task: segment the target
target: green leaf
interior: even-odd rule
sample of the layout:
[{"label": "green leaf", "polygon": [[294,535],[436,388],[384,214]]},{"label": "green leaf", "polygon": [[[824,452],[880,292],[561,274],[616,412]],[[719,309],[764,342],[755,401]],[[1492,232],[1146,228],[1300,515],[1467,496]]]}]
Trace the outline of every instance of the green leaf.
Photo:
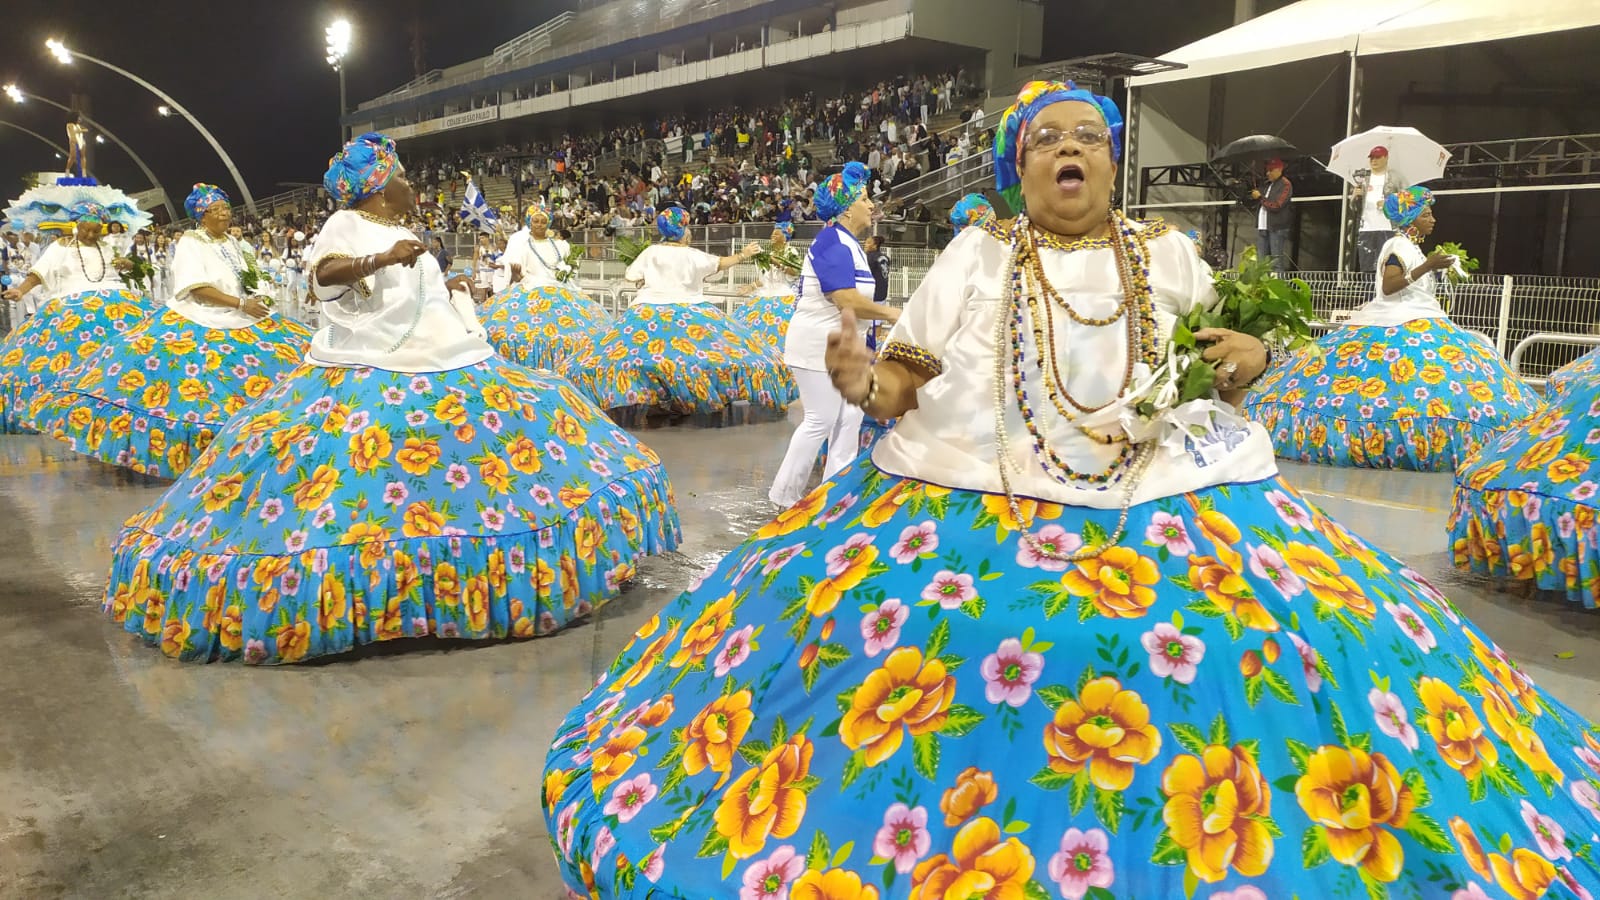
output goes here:
[{"label": "green leaf", "polygon": [[1298,772],[1303,775],[1307,772],[1309,760],[1313,752],[1312,748],[1296,739],[1286,739],[1286,747]]},{"label": "green leaf", "polygon": [[1343,714],[1337,703],[1330,701],[1333,730],[1341,745],[1349,745],[1351,739]]},{"label": "green leaf", "polygon": [[945,725],[938,731],[941,736],[960,737],[969,733],[985,720],[985,716],[972,707],[956,704],[949,708]]},{"label": "green leaf", "polygon": [[770,745],[757,740],[747,741],[747,742],[739,747],[738,752],[741,757],[753,765],[759,765],[770,751]]},{"label": "green leaf", "polygon": [[841,643],[830,643],[822,646],[819,652],[818,661],[824,666],[830,668],[836,666],[850,658],[850,651]]},{"label": "green leaf", "polygon": [[1306,829],[1303,834],[1301,843],[1303,868],[1310,869],[1321,865],[1331,859],[1331,854],[1323,826],[1314,825]]},{"label": "green leaf", "polygon": [[862,774],[866,767],[864,751],[857,751],[847,760],[841,776],[841,788],[848,787]]},{"label": "green leaf", "polygon": [[807,869],[821,871],[828,868],[828,863],[831,857],[831,848],[827,837],[820,828],[815,833],[807,855]]},{"label": "green leaf", "polygon": [[1098,676],[1092,665],[1088,665],[1080,676],[1079,680],[1076,687],[1076,693],[1081,694],[1087,685]]},{"label": "green leaf", "polygon": [[710,828],[707,834],[696,854],[696,858],[709,858],[726,852],[728,845],[728,838],[719,833],[715,828]]},{"label": "green leaf", "polygon": [[1413,811],[1404,825],[1404,831],[1418,842],[1424,849],[1434,852],[1450,854],[1456,852],[1451,839],[1443,827],[1431,817],[1423,813]]},{"label": "green leaf", "polygon": [[1286,704],[1293,706],[1299,706],[1300,702],[1291,683],[1282,675],[1271,669],[1264,669],[1262,673],[1267,687],[1275,698]]},{"label": "green leaf", "polygon": [[1048,708],[1053,711],[1065,702],[1074,698],[1074,693],[1063,685],[1047,685],[1038,689],[1034,692]]},{"label": "green leaf", "polygon": [[1198,877],[1195,871],[1191,868],[1185,869],[1183,879],[1185,896],[1186,900],[1192,900],[1194,897],[1199,885]]},{"label": "green leaf", "polygon": [[1069,795],[1070,810],[1073,815],[1077,815],[1083,808],[1086,803],[1091,792],[1091,783],[1086,770],[1080,770],[1073,778]]},{"label": "green leaf", "polygon": [[1162,866],[1178,866],[1187,864],[1187,852],[1173,840],[1169,832],[1163,830],[1156,843],[1150,862],[1155,865]]},{"label": "green leaf", "polygon": [[941,620],[931,633],[924,650],[924,658],[933,658],[939,656],[948,644],[950,636],[950,627],[947,620]]},{"label": "green leaf", "polygon": [[986,608],[986,602],[983,597],[979,596],[966,602],[959,607],[959,611],[963,614],[974,619],[980,619],[984,613]]},{"label": "green leaf", "polygon": [[1117,834],[1124,809],[1123,793],[1119,791],[1096,789],[1094,793],[1094,804],[1096,815],[1112,835]]},{"label": "green leaf", "polygon": [[1480,774],[1468,780],[1469,796],[1469,801],[1474,803],[1482,801],[1485,798],[1487,789],[1487,780],[1484,775],[1480,771]]},{"label": "green leaf", "polygon": [[1053,791],[1063,789],[1073,781],[1073,775],[1057,772],[1047,766],[1038,771],[1029,779],[1029,783],[1046,790]]},{"label": "green leaf", "polygon": [[1038,881],[1030,879],[1024,887],[1024,900],[1054,900],[1050,892],[1042,885]]},{"label": "green leaf", "polygon": [[1084,546],[1092,548],[1100,546],[1108,540],[1109,535],[1104,528],[1094,521],[1089,521],[1084,524],[1082,538]]},{"label": "green leaf", "polygon": [[1168,726],[1178,743],[1185,751],[1198,757],[1203,756],[1207,743],[1206,738],[1196,726],[1185,723],[1172,723]]},{"label": "green leaf", "polygon": [[848,860],[853,851],[854,845],[853,841],[848,841],[835,851],[831,859],[831,867],[838,867]]},{"label": "green leaf", "polygon": [[1248,706],[1255,708],[1265,690],[1265,679],[1259,676],[1247,678],[1245,684],[1245,698]]},{"label": "green leaf", "polygon": [[1289,793],[1293,793],[1301,776],[1293,775],[1286,775],[1277,779],[1272,782],[1273,787],[1281,792]]},{"label": "green leaf", "polygon": [[787,724],[781,715],[775,717],[774,725],[771,730],[769,742],[771,746],[776,746],[783,743],[787,740],[788,734]]},{"label": "green leaf", "polygon": [[1084,895],[1084,900],[1115,900],[1114,894],[1106,888],[1094,887],[1092,885]]},{"label": "green leaf", "polygon": [[916,771],[929,781],[936,781],[940,755],[940,747],[938,737],[933,734],[924,734],[916,737],[913,742],[913,765]]},{"label": "green leaf", "polygon": [[1388,900],[1389,896],[1388,886],[1377,880],[1364,869],[1358,870],[1361,882],[1367,893],[1368,900]]},{"label": "green leaf", "polygon": [[1225,747],[1230,746],[1230,734],[1225,717],[1220,711],[1211,724],[1207,743]]},{"label": "green leaf", "polygon": [[1093,603],[1086,599],[1079,600],[1077,612],[1079,623],[1086,622],[1095,617],[1099,614],[1099,610]]}]

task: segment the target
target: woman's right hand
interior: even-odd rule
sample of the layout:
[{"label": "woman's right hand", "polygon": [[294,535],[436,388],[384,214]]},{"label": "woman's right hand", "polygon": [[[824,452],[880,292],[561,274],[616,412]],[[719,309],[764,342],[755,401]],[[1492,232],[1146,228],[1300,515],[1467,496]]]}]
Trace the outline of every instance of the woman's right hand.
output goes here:
[{"label": "woman's right hand", "polygon": [[874,356],[859,331],[856,317],[851,310],[845,309],[841,315],[840,330],[829,335],[825,355],[825,364],[832,384],[847,401],[858,406],[866,400],[871,386],[871,374]]},{"label": "woman's right hand", "polygon": [[0,298],[8,301],[21,300],[22,294],[19,288],[13,287],[7,289],[2,293],[0,293]]},{"label": "woman's right hand", "polygon": [[1456,258],[1454,255],[1437,250],[1428,256],[1425,264],[1429,271],[1438,271],[1447,269],[1455,262]]},{"label": "woman's right hand", "polygon": [[398,264],[408,267],[412,266],[419,257],[426,252],[426,247],[421,242],[411,239],[398,240],[389,250],[377,255],[381,267],[386,267]]},{"label": "woman's right hand", "polygon": [[240,310],[253,318],[259,319],[270,315],[271,309],[264,297],[258,295],[245,298],[240,305]]}]

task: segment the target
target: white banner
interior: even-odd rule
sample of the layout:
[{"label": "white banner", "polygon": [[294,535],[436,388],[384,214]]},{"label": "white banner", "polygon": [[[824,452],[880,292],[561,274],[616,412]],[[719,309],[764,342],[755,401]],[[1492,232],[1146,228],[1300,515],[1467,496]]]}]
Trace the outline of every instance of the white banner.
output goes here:
[{"label": "white banner", "polygon": [[444,118],[439,126],[439,130],[448,130],[497,120],[500,116],[500,107],[496,105],[453,115]]}]

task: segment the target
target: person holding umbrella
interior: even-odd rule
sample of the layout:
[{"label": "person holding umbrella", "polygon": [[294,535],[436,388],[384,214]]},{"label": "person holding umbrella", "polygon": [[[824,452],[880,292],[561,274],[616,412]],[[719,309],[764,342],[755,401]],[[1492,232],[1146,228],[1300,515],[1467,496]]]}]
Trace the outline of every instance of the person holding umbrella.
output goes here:
[{"label": "person holding umbrella", "polygon": [[1376,272],[1382,247],[1393,235],[1393,228],[1382,208],[1387,197],[1407,187],[1399,174],[1389,167],[1389,152],[1386,146],[1377,145],[1369,153],[1369,173],[1357,178],[1352,197],[1360,204],[1361,212],[1358,245],[1360,269],[1364,272]]},{"label": "person holding umbrella", "polygon": [[1267,182],[1264,189],[1254,189],[1251,194],[1252,199],[1260,201],[1258,217],[1257,244],[1258,258],[1272,258],[1274,271],[1281,276],[1287,271],[1288,263],[1287,251],[1292,214],[1289,204],[1293,194],[1292,181],[1283,175],[1285,166],[1282,158],[1272,158],[1266,164]]}]

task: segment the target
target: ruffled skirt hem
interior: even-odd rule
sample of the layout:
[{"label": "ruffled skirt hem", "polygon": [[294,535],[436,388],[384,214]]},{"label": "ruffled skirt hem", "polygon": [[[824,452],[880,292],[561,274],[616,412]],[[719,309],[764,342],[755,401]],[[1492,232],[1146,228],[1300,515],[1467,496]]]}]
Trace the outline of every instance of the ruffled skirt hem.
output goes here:
[{"label": "ruffled skirt hem", "polygon": [[1261,402],[1249,406],[1249,415],[1269,431],[1278,457],[1309,463],[1332,466],[1429,472],[1453,471],[1483,444],[1516,424],[1492,427],[1455,419],[1424,416],[1366,421],[1321,414],[1296,405],[1279,402]]},{"label": "ruffled skirt hem", "polygon": [[[1600,604],[1600,538],[1596,531],[1597,509],[1565,498],[1498,489],[1479,490],[1457,483],[1449,523],[1450,543],[1454,564],[1460,569],[1474,574],[1531,583],[1538,590],[1556,594],[1592,610]],[[1527,507],[1536,504],[1531,514]]]}]

